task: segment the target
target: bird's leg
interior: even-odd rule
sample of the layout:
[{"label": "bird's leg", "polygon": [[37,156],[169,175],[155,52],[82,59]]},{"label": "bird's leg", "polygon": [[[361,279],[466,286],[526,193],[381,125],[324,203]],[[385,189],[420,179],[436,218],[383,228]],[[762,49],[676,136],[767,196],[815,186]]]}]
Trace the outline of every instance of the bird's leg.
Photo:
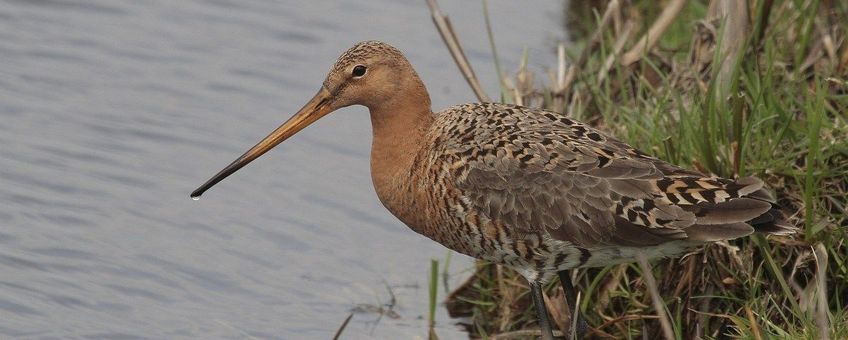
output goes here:
[{"label": "bird's leg", "polygon": [[572,318],[577,318],[576,322],[572,319],[570,323],[572,325],[576,325],[576,329],[570,329],[570,333],[575,335],[573,339],[582,339],[588,327],[586,322],[579,310],[576,299],[576,290],[572,284],[570,272],[566,270],[563,270],[558,272],[559,277],[563,287],[567,304]]},{"label": "bird's leg", "polygon": [[551,325],[545,305],[541,285],[541,283],[537,281],[529,281],[529,285],[531,289],[533,300],[537,314],[538,321],[541,331],[541,340],[554,340]]}]

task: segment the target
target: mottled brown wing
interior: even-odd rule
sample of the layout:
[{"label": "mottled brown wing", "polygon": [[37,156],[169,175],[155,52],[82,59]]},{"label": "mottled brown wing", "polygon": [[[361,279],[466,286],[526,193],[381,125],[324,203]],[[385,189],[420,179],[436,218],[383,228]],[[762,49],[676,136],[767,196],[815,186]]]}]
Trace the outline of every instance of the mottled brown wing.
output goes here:
[{"label": "mottled brown wing", "polygon": [[496,104],[481,104],[463,107],[467,114],[454,123],[476,125],[473,136],[456,128],[447,144],[451,164],[462,164],[455,171],[456,185],[480,211],[512,228],[529,232],[545,231],[553,237],[587,247],[606,245],[651,245],[684,238],[702,241],[733,238],[753,233],[753,228],[745,222],[765,213],[772,206],[764,199],[750,199],[741,197],[761,191],[762,183],[755,179],[735,181],[706,177],[694,172],[684,170],[641,153],[626,144],[608,137],[593,128],[550,112]]}]

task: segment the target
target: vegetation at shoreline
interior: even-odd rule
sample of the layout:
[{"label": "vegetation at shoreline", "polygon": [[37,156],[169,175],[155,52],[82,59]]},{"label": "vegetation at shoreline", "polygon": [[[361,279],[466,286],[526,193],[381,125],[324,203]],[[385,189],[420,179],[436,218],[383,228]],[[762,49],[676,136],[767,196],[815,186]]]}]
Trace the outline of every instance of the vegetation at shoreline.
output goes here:
[{"label": "vegetation at shoreline", "polygon": [[[661,317],[669,321],[674,338],[771,338],[848,339],[848,157],[848,3],[842,1],[790,0],[723,1],[612,1],[598,7],[570,11],[594,13],[592,19],[572,22],[584,39],[560,50],[560,65],[555,65],[542,86],[525,67],[503,80],[500,100],[562,112],[598,127],[644,151],[678,165],[725,177],[757,175],[775,192],[781,208],[800,232],[792,237],[765,237],[761,235],[705,246],[681,258],[657,261],[649,273],[632,263],[577,271],[573,280],[581,293],[579,306],[591,327],[589,335],[598,338],[662,337]],[[451,294],[446,303],[452,316],[467,317],[472,338],[530,338],[536,323],[525,280],[507,268],[480,261],[472,278]],[[548,284],[548,308],[564,332],[568,313],[558,281]],[[652,289],[658,291],[666,310],[655,310],[650,297]],[[647,287],[646,274],[656,278],[656,287]],[[571,6],[588,6],[575,0]]]}]

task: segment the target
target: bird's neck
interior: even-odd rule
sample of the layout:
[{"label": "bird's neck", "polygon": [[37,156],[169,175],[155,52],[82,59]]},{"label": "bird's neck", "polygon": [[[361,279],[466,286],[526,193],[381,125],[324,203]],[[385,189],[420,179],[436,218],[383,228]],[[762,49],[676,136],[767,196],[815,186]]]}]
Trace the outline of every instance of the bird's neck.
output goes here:
[{"label": "bird's neck", "polygon": [[432,125],[434,120],[426,90],[422,93],[400,96],[384,105],[370,108],[373,131],[373,139],[371,155],[371,166],[372,180],[379,198],[386,207],[405,222],[410,223],[401,216],[405,213],[397,210],[411,205],[415,195],[412,191],[411,184],[415,175],[415,159],[426,147],[427,135]]}]

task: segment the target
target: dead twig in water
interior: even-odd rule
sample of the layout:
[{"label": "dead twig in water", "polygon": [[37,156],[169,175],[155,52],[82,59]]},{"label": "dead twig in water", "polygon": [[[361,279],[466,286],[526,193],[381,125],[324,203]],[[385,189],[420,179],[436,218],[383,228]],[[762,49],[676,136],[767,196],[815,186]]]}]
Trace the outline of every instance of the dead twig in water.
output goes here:
[{"label": "dead twig in water", "polygon": [[491,99],[487,96],[482,88],[459,43],[448,17],[442,14],[437,4],[436,0],[426,0],[432,15],[433,21],[437,28],[451,55],[455,61],[458,67],[480,102],[491,102]]},{"label": "dead twig in water", "polygon": [[350,313],[342,323],[332,339],[334,340],[338,340],[340,336],[352,318],[354,314]]}]

